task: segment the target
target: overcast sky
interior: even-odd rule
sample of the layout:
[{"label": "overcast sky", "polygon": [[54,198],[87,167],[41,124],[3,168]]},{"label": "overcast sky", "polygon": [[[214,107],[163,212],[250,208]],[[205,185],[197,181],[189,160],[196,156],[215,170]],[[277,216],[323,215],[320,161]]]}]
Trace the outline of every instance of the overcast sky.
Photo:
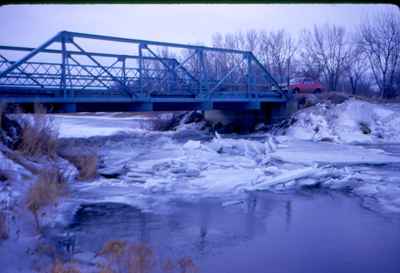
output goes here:
[{"label": "overcast sky", "polygon": [[353,28],[368,14],[372,14],[384,10],[393,10],[399,12],[398,7],[391,5],[340,5],[336,4],[318,5],[314,4],[302,5],[294,4],[282,5],[164,5],[34,5],[4,6],[0,7],[0,44],[5,45],[28,46],[37,46],[62,30],[100,34],[134,38],[185,43],[198,43],[209,44],[213,33],[218,32],[222,33],[240,31],[251,29],[262,30],[260,29],[273,30],[282,28],[294,34],[298,33],[304,28],[309,28],[316,24],[333,23]]}]

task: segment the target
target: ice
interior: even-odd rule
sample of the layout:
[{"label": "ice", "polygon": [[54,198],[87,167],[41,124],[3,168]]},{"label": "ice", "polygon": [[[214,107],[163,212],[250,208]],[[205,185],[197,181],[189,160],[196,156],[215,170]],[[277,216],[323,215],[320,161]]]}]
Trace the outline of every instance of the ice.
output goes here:
[{"label": "ice", "polygon": [[[397,105],[377,104],[351,99],[339,105],[321,104],[305,109],[295,115],[295,122],[287,130],[285,135],[272,135],[268,133],[254,135],[250,138],[215,134],[213,140],[201,130],[201,124],[181,124],[176,131],[153,133],[140,133],[133,136],[134,141],[126,140],[119,142],[105,142],[100,153],[105,167],[113,169],[123,166],[124,170],[117,178],[101,178],[88,187],[76,186],[77,192],[96,202],[101,201],[123,202],[143,208],[154,207],[175,198],[193,200],[206,196],[228,197],[234,203],[250,190],[287,190],[314,187],[351,191],[360,196],[377,199],[385,209],[395,209],[399,202],[389,191],[396,192],[400,181],[398,169],[390,170],[385,167],[391,164],[400,164],[400,153],[391,153],[380,148],[381,143],[395,143],[400,141],[400,109]],[[127,133],[143,129],[132,120],[109,115],[104,121],[98,117],[74,117],[62,116],[59,120],[64,128],[63,136],[70,137],[114,134],[122,131]],[[379,143],[374,147],[365,145],[365,143]]]},{"label": "ice", "polygon": [[367,148],[360,146],[341,144],[322,142],[314,142],[294,139],[286,142],[286,147],[281,147],[271,154],[271,158],[287,162],[302,164],[311,164],[315,163],[336,164],[351,165],[358,164],[377,164],[400,163],[400,157],[391,155],[379,149]]},{"label": "ice", "polygon": [[257,140],[220,136],[210,140],[188,140],[184,142],[176,141],[169,135],[164,134],[146,143],[146,135],[142,138],[143,143],[132,147],[126,144],[120,144],[109,147],[104,147],[105,165],[110,167],[114,165],[126,166],[127,170],[120,177],[92,182],[90,186],[78,186],[76,191],[94,202],[122,202],[148,210],[163,208],[164,203],[177,198],[185,200],[196,200],[203,197],[226,197],[233,203],[241,201],[246,192],[256,190],[277,190],[282,191],[316,186],[329,189],[351,191],[360,196],[375,198],[380,201],[385,210],[395,210],[397,200],[387,192],[394,189],[386,185],[400,184],[400,179],[395,178],[399,171],[382,169],[385,164],[400,164],[400,158],[381,149],[356,145],[293,139],[289,136],[275,137],[267,135]]},{"label": "ice", "polygon": [[312,167],[301,168],[294,170],[290,171],[286,171],[285,173],[278,175],[274,177],[267,177],[262,180],[264,181],[259,182],[255,185],[248,189],[255,189],[260,190],[267,189],[278,184],[289,182],[302,177],[306,177],[311,176],[317,172],[319,171],[317,166],[310,166]]},{"label": "ice", "polygon": [[145,117],[120,117],[106,116],[80,115],[76,116],[70,115],[53,115],[52,117],[57,127],[61,138],[86,138],[94,136],[108,136],[120,133],[140,132],[144,132],[147,130],[141,126],[142,121],[149,119]]},{"label": "ice", "polygon": [[268,156],[267,152],[272,148],[268,145],[274,145],[267,142],[265,143],[254,141],[242,139],[232,139],[214,138],[207,146],[218,153],[223,154],[236,155],[243,156],[248,158],[252,158],[257,161],[268,160]]},{"label": "ice", "polygon": [[188,149],[198,149],[202,146],[201,145],[200,141],[196,141],[190,140],[184,144],[183,147],[183,148]]}]

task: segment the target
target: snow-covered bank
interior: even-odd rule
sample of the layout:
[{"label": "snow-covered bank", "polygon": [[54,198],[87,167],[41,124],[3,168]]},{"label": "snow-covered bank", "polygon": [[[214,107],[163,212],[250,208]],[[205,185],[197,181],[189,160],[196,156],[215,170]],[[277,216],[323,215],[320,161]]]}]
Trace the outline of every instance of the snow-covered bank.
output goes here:
[{"label": "snow-covered bank", "polygon": [[400,111],[397,104],[377,104],[354,99],[350,99],[340,104],[336,104],[322,103],[302,110],[295,114],[293,118],[293,124],[287,129],[286,133],[289,137],[293,137],[298,139],[319,141],[323,140],[341,143],[400,143]]}]

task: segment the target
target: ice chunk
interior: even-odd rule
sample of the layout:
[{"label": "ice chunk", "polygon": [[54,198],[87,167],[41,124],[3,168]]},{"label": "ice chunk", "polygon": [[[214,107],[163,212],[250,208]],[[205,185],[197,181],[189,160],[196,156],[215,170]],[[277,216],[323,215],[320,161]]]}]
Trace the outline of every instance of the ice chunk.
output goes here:
[{"label": "ice chunk", "polygon": [[310,176],[318,172],[317,164],[309,167],[301,168],[289,171],[285,171],[285,172],[279,175],[272,177],[266,177],[260,182],[255,185],[251,188],[249,189],[254,189],[261,190],[270,188],[272,186],[279,184],[284,183],[300,178]]},{"label": "ice chunk", "polygon": [[202,146],[201,145],[200,141],[196,141],[190,140],[184,144],[183,147],[183,148],[188,149],[198,149]]},{"label": "ice chunk", "polygon": [[288,162],[300,164],[311,164],[315,163],[336,164],[352,165],[357,164],[377,164],[400,163],[400,158],[386,153],[383,150],[367,148],[360,146],[321,142],[317,143],[308,141],[297,140],[287,141],[287,147],[283,147],[271,154],[271,158]]}]

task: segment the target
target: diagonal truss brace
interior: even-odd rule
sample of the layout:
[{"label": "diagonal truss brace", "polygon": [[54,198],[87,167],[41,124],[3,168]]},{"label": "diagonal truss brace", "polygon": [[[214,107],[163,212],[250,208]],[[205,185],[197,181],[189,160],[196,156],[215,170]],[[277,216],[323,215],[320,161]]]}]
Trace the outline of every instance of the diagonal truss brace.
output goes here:
[{"label": "diagonal truss brace", "polygon": [[[25,75],[34,82],[42,88],[44,88],[44,85],[39,82],[35,79],[33,78],[31,74],[26,72],[22,69],[20,67],[16,67],[17,70],[21,72],[21,73]],[[2,58],[5,62],[10,63],[11,63],[7,58],[0,54],[0,58]]]},{"label": "diagonal truss brace", "polygon": [[71,43],[80,51],[86,56],[93,62],[97,65],[106,73],[115,81],[121,84],[122,87],[123,85],[123,89],[132,99],[133,95],[131,92],[129,92],[127,87],[124,82],[117,78],[113,75],[103,66],[93,57],[84,50],[84,49],[71,39]]},{"label": "diagonal truss brace", "polygon": [[[146,45],[144,45],[143,48],[147,49],[154,57],[155,58],[161,62],[168,70],[176,75],[176,70],[179,68],[180,68],[193,80],[197,83],[199,83],[201,82],[197,79],[182,66],[184,64],[182,63],[181,65],[174,68],[169,66],[166,62],[153,51]],[[196,51],[195,53],[188,57],[184,62],[186,62],[196,54]],[[175,61],[179,64],[179,63],[175,58]]]},{"label": "diagonal truss brace", "polygon": [[47,41],[40,46],[29,53],[24,57],[0,73],[0,78],[3,77],[4,77],[10,72],[17,68],[22,64],[26,62],[34,56],[40,52],[45,49],[54,42],[57,41],[62,34],[61,32]]}]

